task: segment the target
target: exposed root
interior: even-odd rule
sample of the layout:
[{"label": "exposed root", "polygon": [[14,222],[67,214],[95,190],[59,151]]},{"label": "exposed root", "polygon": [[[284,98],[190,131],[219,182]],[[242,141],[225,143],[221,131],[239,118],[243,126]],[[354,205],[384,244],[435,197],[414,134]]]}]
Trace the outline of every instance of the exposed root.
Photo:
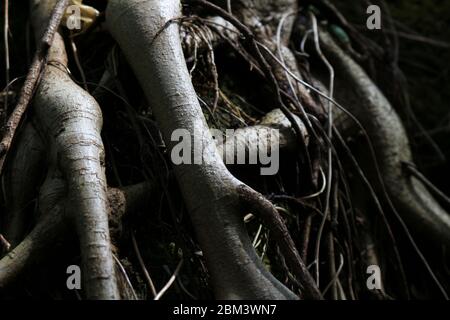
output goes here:
[{"label": "exposed root", "polygon": [[[266,151],[276,152],[279,150],[270,150],[275,146],[281,151],[295,151],[298,145],[296,136],[289,121],[285,116],[280,109],[274,109],[265,116],[258,125],[241,128],[234,131],[233,135],[227,136],[225,141],[218,143],[217,147],[219,153],[227,164],[234,163],[238,163],[238,153],[244,149],[246,159],[257,159],[259,155]],[[298,125],[302,130],[302,138],[307,146],[309,139],[306,127],[298,117],[294,116]],[[242,153],[239,155],[243,157]]]},{"label": "exposed root", "polygon": [[279,247],[283,254],[288,264],[294,271],[299,280],[306,298],[318,300],[323,299],[313,279],[300,256],[285,224],[274,206],[265,198],[263,196],[247,186],[241,185],[238,189],[239,195],[243,202],[244,206],[250,209],[254,213],[259,215],[267,224],[279,243]]},{"label": "exposed root", "polygon": [[240,298],[257,299],[294,299],[295,295],[288,290],[265,269],[254,251],[244,227],[236,189],[241,183],[229,173],[219,155],[209,132],[185,63],[181,46],[178,25],[173,24],[167,25],[168,21],[180,16],[180,3],[176,0],[171,0],[162,2],[154,0],[141,1],[135,0],[125,1],[109,1],[106,17],[110,31],[126,55],[150,103],[168,148],[172,150],[171,134],[176,129],[187,129],[192,136],[200,137],[203,149],[196,151],[203,155],[201,164],[176,166],[174,171],[207,262],[216,296],[220,299],[236,299]]},{"label": "exposed root", "polygon": [[45,162],[45,149],[42,141],[32,124],[27,124],[20,133],[17,138],[17,147],[9,153],[9,160],[6,166],[7,169],[3,178],[4,193],[6,210],[6,215],[2,217],[5,235],[13,248],[22,240],[33,219],[32,212],[33,200],[37,198],[37,188],[42,180],[42,174],[41,169]]},{"label": "exposed root", "polygon": [[54,248],[55,244],[65,232],[68,228],[62,210],[64,209],[58,205],[53,211],[49,212],[42,217],[32,231],[23,241],[0,260],[0,291],[2,291],[25,272],[29,267],[45,260],[52,253],[51,248]]},{"label": "exposed root", "polygon": [[65,185],[58,170],[53,166],[49,171],[47,178],[42,186],[39,197],[39,202],[40,216],[36,225],[30,233],[21,243],[0,260],[0,290],[4,289],[32,265],[44,260],[48,257],[55,245],[63,234],[68,230],[68,221],[65,216],[64,200],[65,192]]},{"label": "exposed root", "polygon": [[[65,182],[62,178],[61,174],[53,168],[46,181],[41,189],[40,200],[40,209],[41,214],[37,223],[32,230],[19,245],[5,255],[0,261],[0,291],[4,290],[31,267],[40,262],[44,262],[50,257],[55,254],[56,248],[55,244],[64,240],[67,235],[73,232],[70,225],[65,208],[68,206]],[[109,219],[113,230],[121,225],[123,217],[132,213],[138,208],[146,207],[149,194],[153,192],[153,187],[151,183],[147,182],[146,182],[122,188],[108,188],[108,200],[110,204],[110,212]]]},{"label": "exposed root", "polygon": [[2,172],[4,161],[13,140],[16,131],[29,104],[39,82],[41,73],[44,69],[45,64],[49,48],[52,44],[54,36],[59,25],[65,10],[68,4],[69,0],[61,0],[53,3],[53,7],[49,8],[48,20],[42,21],[41,29],[45,25],[45,32],[41,32],[37,41],[38,46],[31,67],[24,84],[17,105],[7,121],[5,129],[6,129],[0,144],[0,173]]},{"label": "exposed root", "polygon": [[[4,202],[0,223],[0,294],[24,294],[22,279],[43,263],[60,268],[51,257],[60,258],[63,243],[71,237],[79,239],[83,286],[83,298],[94,299],[171,299],[175,296],[190,299],[211,298],[211,289],[217,299],[392,299],[434,295],[426,279],[406,277],[422,268],[408,250],[415,251],[446,299],[445,267],[440,268],[439,251],[423,254],[421,249],[441,246],[445,251],[450,241],[450,217],[433,197],[447,205],[450,199],[415,168],[404,127],[391,105],[357,62],[361,62],[375,74],[373,58],[386,59],[394,66],[394,80],[399,81],[397,32],[390,15],[387,21],[395,40],[380,32],[382,47],[356,30],[330,1],[264,0],[110,0],[93,4],[96,8],[80,5],[83,24],[82,33],[56,28],[68,0],[30,0],[33,30],[38,50],[0,145],[0,169]],[[381,266],[382,290],[372,290],[365,286],[368,265]],[[402,86],[381,89],[394,95],[399,92],[410,107]],[[96,14],[94,25],[83,17],[85,8]],[[66,291],[53,281],[47,291]],[[436,241],[415,242],[419,234]],[[8,113],[7,96],[0,102]],[[64,40],[73,47],[67,56]],[[34,103],[21,121],[29,101]],[[262,177],[253,173],[259,166]],[[116,42],[103,33],[108,30]],[[337,46],[330,33],[340,40]],[[330,34],[321,28],[327,24]]]},{"label": "exposed root", "polygon": [[[69,216],[76,228],[80,242],[86,294],[89,299],[118,299],[118,294],[110,243],[107,211],[106,180],[104,169],[104,151],[100,133],[102,122],[102,117],[99,106],[91,96],[72,81],[64,68],[68,65],[63,38],[57,33],[50,49],[48,58],[50,65],[47,67],[35,96],[34,105],[36,116],[50,146],[54,158],[63,175],[67,180],[68,200],[71,204]],[[36,38],[40,37],[42,27],[48,19],[55,1],[34,1],[32,8],[32,22],[36,30]]]},{"label": "exposed root", "polygon": [[[236,42],[239,36],[239,33],[233,25],[221,17],[216,16],[205,19],[197,18],[196,19],[183,21],[180,26],[180,36],[182,45],[186,60],[189,61],[196,58],[197,55],[205,52],[211,48],[214,48],[225,42]],[[207,36],[209,44],[205,40],[205,33],[209,35]]]},{"label": "exposed root", "polygon": [[352,88],[357,98],[354,103],[346,104],[348,110],[356,116],[364,127],[372,141],[385,187],[395,206],[399,211],[404,219],[420,234],[433,238],[441,243],[450,244],[450,216],[438,203],[419,180],[408,175],[403,168],[403,163],[409,163],[413,162],[408,139],[404,128],[398,116],[390,104],[381,92],[360,67],[336,45],[330,35],[326,32],[321,32],[321,40],[324,48],[337,66],[337,76],[344,78],[348,86]]}]

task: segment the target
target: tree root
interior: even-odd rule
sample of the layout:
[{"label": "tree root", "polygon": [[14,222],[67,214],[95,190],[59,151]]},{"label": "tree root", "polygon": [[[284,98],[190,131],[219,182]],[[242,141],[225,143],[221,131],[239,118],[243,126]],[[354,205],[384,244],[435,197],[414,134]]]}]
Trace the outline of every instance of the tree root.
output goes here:
[{"label": "tree root", "polygon": [[236,42],[238,39],[239,33],[232,24],[221,17],[215,16],[204,19],[200,19],[199,23],[195,20],[191,22],[189,20],[184,23],[181,23],[180,28],[180,36],[184,54],[187,61],[195,59],[197,54],[203,53],[214,48],[227,41],[230,42]]},{"label": "tree root", "polygon": [[404,128],[398,116],[388,101],[359,65],[355,62],[337,46],[331,36],[326,32],[322,30],[320,39],[328,55],[332,57],[337,69],[337,76],[345,80],[348,86],[352,88],[356,98],[347,101],[345,105],[352,114],[361,122],[372,142],[376,154],[381,176],[386,189],[394,205],[402,216],[416,232],[446,245],[450,245],[450,216],[438,203],[419,180],[407,174],[403,167],[405,163],[412,163],[413,161],[408,139]]},{"label": "tree root", "polygon": [[6,165],[5,173],[3,177],[5,205],[7,214],[3,217],[2,223],[4,227],[5,236],[13,248],[21,241],[26,233],[27,228],[33,219],[32,212],[28,209],[37,195],[37,186],[42,180],[42,173],[41,169],[45,164],[45,149],[42,141],[32,124],[28,123],[16,137],[17,147],[12,149],[9,155],[9,160]]},{"label": "tree root", "polygon": [[285,224],[274,206],[265,198],[260,194],[247,186],[241,185],[238,189],[239,195],[244,205],[254,213],[259,215],[266,223],[279,243],[279,247],[283,254],[288,264],[294,272],[303,288],[304,296],[309,299],[320,300],[322,297],[312,277],[303,262],[300,256]]},{"label": "tree root", "polygon": [[52,249],[61,237],[69,229],[64,216],[63,209],[60,205],[53,210],[42,216],[37,224],[28,236],[17,246],[4,257],[0,261],[0,291],[4,290],[27,270],[31,266],[45,260],[52,253]]},{"label": "tree root", "polygon": [[[0,260],[0,291],[4,290],[13,283],[19,277],[31,267],[42,261],[46,261],[51,255],[55,254],[55,243],[63,240],[67,235],[73,232],[71,228],[65,212],[68,203],[65,194],[65,182],[56,170],[52,169],[48,179],[41,188],[40,201],[40,208],[41,216],[31,232],[25,238],[22,242]],[[137,209],[149,207],[147,203],[148,195],[155,191],[152,184],[147,182],[137,184],[121,188],[108,188],[108,201],[110,205],[109,212],[109,219],[112,230],[121,226],[123,217],[132,213]]]},{"label": "tree root", "polygon": [[217,151],[202,112],[185,63],[181,45],[178,25],[168,22],[180,16],[180,2],[176,0],[163,1],[150,0],[142,1],[138,0],[120,1],[111,0],[108,5],[106,18],[110,31],[124,52],[140,83],[150,103],[168,149],[172,150],[171,134],[176,129],[186,129],[201,140],[203,148],[200,152],[203,156],[202,164],[191,165],[183,164],[176,166],[174,170],[207,263],[216,297],[222,299],[295,299],[296,296],[275,279],[262,265],[251,244],[242,222],[239,197],[236,191],[242,183],[232,176],[225,166]]},{"label": "tree root", "polygon": [[263,53],[265,58],[270,65],[274,76],[278,83],[281,90],[285,92],[297,102],[300,106],[315,115],[323,114],[322,106],[316,102],[308,89],[300,83],[293,81],[284,68],[288,69],[300,79],[306,80],[300,70],[292,50],[288,47],[298,7],[297,1],[293,0],[281,0],[283,1],[271,0],[258,2],[246,0],[240,0],[235,3],[236,10],[235,14],[243,24],[247,26],[253,33],[260,46],[264,46],[284,64],[282,65],[276,62],[271,55]]},{"label": "tree root", "polygon": [[[65,69],[67,65],[67,59],[63,39],[58,32],[49,51],[48,60],[50,64],[47,68],[35,95],[34,108],[40,127],[45,136],[51,151],[51,159],[55,161],[54,165],[59,167],[67,182],[67,188],[68,200],[71,204],[68,214],[75,226],[80,242],[82,258],[84,280],[87,298],[92,299],[115,299],[119,297],[115,278],[108,224],[106,188],[106,179],[104,169],[104,151],[100,133],[102,122],[102,117],[99,106],[91,96],[72,81]],[[40,38],[42,27],[48,19],[55,1],[47,1],[33,1],[32,12],[32,22],[36,31],[36,38]]]},{"label": "tree root", "polygon": [[[277,152],[270,147],[278,145],[279,151],[292,152],[297,150],[298,145],[297,138],[290,122],[280,109],[274,109],[263,117],[258,125],[241,128],[235,130],[232,136],[227,136],[225,141],[217,144],[218,151],[225,163],[237,163],[239,150],[246,150],[246,159],[256,159],[261,152],[260,149],[265,150],[271,150],[271,152]],[[303,123],[295,114],[294,118],[302,132],[302,138],[307,146],[309,139],[307,129]]]},{"label": "tree root", "polygon": [[68,0],[60,0],[49,10],[52,10],[48,20],[44,22],[43,27],[45,24],[45,31],[40,34],[42,37],[37,40],[37,49],[31,67],[24,84],[16,107],[10,116],[6,125],[6,129],[0,144],[0,174],[2,171],[7,151],[9,150],[17,129],[28,106],[32,98],[40,79],[41,72],[44,70],[45,63],[49,49],[52,43],[56,31],[59,25],[65,10],[69,2]]}]

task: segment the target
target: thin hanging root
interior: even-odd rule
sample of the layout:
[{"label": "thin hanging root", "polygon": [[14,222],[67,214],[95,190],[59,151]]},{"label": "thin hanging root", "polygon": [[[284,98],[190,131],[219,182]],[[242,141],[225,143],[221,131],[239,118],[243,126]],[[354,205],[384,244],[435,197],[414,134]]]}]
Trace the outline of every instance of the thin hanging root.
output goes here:
[{"label": "thin hanging root", "polygon": [[107,7],[106,18],[109,30],[124,52],[149,101],[169,151],[173,148],[174,144],[170,138],[175,129],[185,129],[202,143],[194,144],[194,148],[204,147],[194,151],[203,154],[202,164],[182,164],[173,168],[206,260],[216,297],[220,299],[296,299],[295,295],[285,287],[265,269],[252,246],[241,217],[240,203],[236,188],[242,183],[232,176],[225,166],[218,153],[201,109],[186,66],[180,41],[179,25],[167,22],[181,16],[179,0],[167,0],[163,1],[151,0],[110,0]]},{"label": "thin hanging root", "polygon": [[[221,17],[211,17],[211,18],[192,21],[188,20],[180,25],[180,37],[184,53],[187,60],[195,59],[195,55],[205,52],[211,48],[209,47],[215,47],[225,41],[225,37],[235,41],[239,34],[232,25]],[[202,34],[202,33],[208,32],[210,36],[210,43],[206,42]]]},{"label": "thin hanging root", "polygon": [[38,222],[29,235],[26,236],[24,240],[4,257],[0,261],[0,292],[8,286],[30,266],[46,259],[51,252],[55,245],[68,228],[68,224],[64,212],[64,202],[62,201],[65,196],[65,184],[62,179],[60,171],[55,167],[55,161],[51,161],[46,179],[40,188],[39,201],[40,216]]},{"label": "thin hanging root", "polygon": [[[292,81],[290,74],[294,74],[296,78],[303,79],[293,53],[289,48],[288,45],[298,5],[296,0],[271,0],[263,2],[257,2],[246,0],[240,0],[236,2],[236,17],[230,15],[221,8],[203,0],[191,0],[201,4],[227,19],[247,38],[247,50],[252,53],[260,67],[255,69],[262,71],[271,84],[272,89],[277,97],[283,112],[290,120],[299,138],[302,136],[300,129],[296,125],[291,112],[288,107],[293,106],[300,112],[300,116],[312,134],[316,135],[311,125],[305,110],[318,116],[323,114],[323,107],[315,101],[306,87],[302,84]],[[315,184],[318,172],[314,172],[309,151],[300,139],[300,151],[305,160],[309,177],[306,179],[306,183]]]},{"label": "thin hanging root", "polygon": [[[258,125],[241,128],[235,130],[232,136],[227,136],[226,141],[217,145],[218,151],[225,163],[237,163],[238,155],[239,150],[246,150],[246,158],[251,159],[257,159],[259,153],[261,154],[260,148],[263,150],[270,150],[274,146],[278,145],[280,151],[295,151],[298,145],[296,136],[294,132],[291,124],[280,109],[274,109],[263,117]],[[294,118],[302,132],[302,138],[305,142],[306,146],[309,142],[309,137],[305,126],[297,116],[293,115]]]},{"label": "thin hanging root", "polygon": [[450,198],[441,191],[430,181],[421,173],[415,165],[415,164],[408,163],[404,163],[405,167],[406,171],[407,170],[414,176],[419,180],[433,193],[442,201],[448,205],[446,206],[450,205]]},{"label": "thin hanging root", "polygon": [[[95,100],[86,92],[73,82],[65,70],[67,66],[67,58],[63,40],[60,34],[56,33],[53,43],[49,50],[48,60],[50,65],[46,69],[34,98],[34,110],[40,126],[46,137],[52,151],[56,155],[57,163],[67,182],[68,198],[71,203],[68,214],[73,222],[78,234],[82,259],[84,288],[88,299],[119,299],[115,275],[109,233],[107,208],[106,181],[104,169],[104,151],[100,133],[102,122],[101,110]],[[36,32],[36,38],[39,39],[44,25],[47,20],[56,1],[50,0],[42,1],[32,0],[31,5],[32,23]]]},{"label": "thin hanging root", "polygon": [[[5,52],[5,83],[9,85],[10,79],[9,81],[10,75],[10,59],[9,54],[10,56],[9,47],[9,0],[5,0],[4,3],[4,20],[3,37]],[[3,113],[8,114],[8,94],[5,95],[5,96]]]},{"label": "thin hanging root", "polygon": [[410,226],[414,228],[416,232],[427,237],[431,237],[443,244],[450,245],[450,216],[438,203],[419,180],[407,174],[403,167],[403,163],[412,163],[413,161],[408,139],[404,128],[397,114],[388,101],[359,65],[340,49],[328,33],[322,29],[320,38],[323,48],[336,65],[336,74],[338,78],[344,79],[349,88],[355,93],[357,100],[353,99],[346,106],[351,113],[359,120],[364,127],[373,144],[379,166],[382,181],[386,190],[395,207]]}]

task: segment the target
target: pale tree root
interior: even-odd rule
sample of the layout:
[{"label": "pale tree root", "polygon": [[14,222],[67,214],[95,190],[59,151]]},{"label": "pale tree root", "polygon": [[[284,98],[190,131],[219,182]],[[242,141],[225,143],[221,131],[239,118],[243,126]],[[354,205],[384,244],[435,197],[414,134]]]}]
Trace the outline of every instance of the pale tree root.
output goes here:
[{"label": "pale tree root", "polygon": [[[40,215],[36,224],[28,235],[21,242],[22,236],[15,238],[4,237],[11,243],[12,250],[0,260],[0,291],[5,290],[13,284],[15,280],[38,263],[47,261],[55,252],[55,243],[62,241],[72,232],[67,216],[63,214],[66,207],[71,205],[67,202],[65,183],[60,173],[53,168],[48,174],[46,183],[40,188],[39,203],[39,209]],[[44,148],[38,134],[29,123],[17,139],[17,149],[11,152],[11,167],[7,166],[5,173],[7,176],[5,190],[26,190],[21,188],[26,187],[28,192],[7,192],[7,203],[11,204],[11,208],[22,208],[22,204],[27,202],[38,196],[34,190],[38,189],[39,178],[43,164]],[[109,218],[110,231],[113,239],[116,232],[120,231],[123,218],[138,210],[144,210],[151,209],[150,195],[155,193],[155,186],[150,182],[143,182],[121,188],[108,188]],[[280,151],[292,152],[296,149],[295,136],[288,120],[279,109],[275,109],[262,119],[259,126],[247,127],[236,132],[235,141],[245,144],[244,149],[250,154],[258,155],[259,151],[253,137],[263,135],[268,130],[272,130],[276,128],[280,130]],[[29,220],[30,217],[20,215],[20,219],[7,219],[4,223],[6,230],[12,229],[9,224],[16,225],[15,220],[21,227],[24,220]],[[234,151],[237,149],[225,148],[219,143],[218,150],[229,150],[223,155],[224,159],[236,157]],[[9,176],[10,168],[15,168],[24,173]],[[15,214],[21,213],[17,210],[11,211]],[[13,206],[16,202],[18,207]]]},{"label": "pale tree root", "polygon": [[[346,87],[354,93],[354,97],[350,100],[346,95],[344,107],[360,121],[372,143],[376,156],[380,175],[375,175],[375,181],[382,179],[384,186],[377,183],[380,193],[385,189],[394,206],[401,216],[416,233],[436,241],[447,246],[450,244],[450,216],[439,204],[420,181],[407,173],[404,169],[404,163],[414,163],[407,135],[399,117],[389,102],[361,67],[356,63],[338,46],[327,32],[322,30],[320,34],[321,45],[336,66],[336,77],[346,82]],[[341,116],[347,120],[341,122],[345,131],[351,122],[355,128],[355,122],[344,115]],[[341,93],[337,92],[337,99]]]},{"label": "pale tree root", "polygon": [[63,216],[63,208],[60,206],[56,206],[53,211],[49,212],[40,218],[38,223],[22,242],[0,260],[0,292],[7,290],[9,286],[13,284],[16,279],[23,275],[26,270],[49,257],[53,253],[52,249],[66,231],[70,230],[67,225],[66,220]]},{"label": "pale tree root", "polygon": [[28,210],[35,204],[34,200],[37,196],[37,187],[42,179],[42,168],[45,163],[45,148],[41,139],[32,124],[28,123],[18,135],[16,139],[17,147],[11,150],[3,177],[4,194],[6,214],[4,215],[2,223],[4,231],[4,235],[12,247],[18,245],[25,235],[30,223],[33,219],[31,210]]},{"label": "pale tree root", "polygon": [[[37,223],[32,230],[19,245],[5,255],[0,261],[0,292],[9,288],[17,279],[34,266],[41,262],[45,262],[56,253],[56,243],[60,242],[73,233],[69,220],[65,212],[66,208],[70,206],[65,193],[66,189],[65,182],[57,170],[51,169],[52,173],[48,176],[47,180],[41,188],[41,192],[39,198],[40,206],[39,210],[41,213]],[[109,216],[110,225],[113,230],[120,227],[123,218],[140,208],[149,208],[148,198],[150,193],[154,192],[154,187],[149,181],[121,188],[108,188]]]},{"label": "pale tree root", "polygon": [[[239,159],[239,150],[245,150],[247,159],[256,159],[262,150],[271,150],[272,146],[278,145],[278,151],[282,151],[286,153],[292,153],[298,150],[298,139],[289,120],[280,109],[274,109],[265,115],[257,125],[236,129],[233,134],[228,136],[222,141],[218,140],[217,147],[218,151],[225,163],[236,163]],[[297,116],[292,115],[302,133],[302,138],[307,146],[309,142],[309,138],[307,130],[304,124]]]},{"label": "pale tree root", "polygon": [[210,273],[215,294],[217,299],[296,299],[297,297],[270,274],[264,267],[254,251],[243,223],[241,203],[237,190],[243,184],[229,173],[218,153],[201,109],[187,69],[180,41],[179,25],[169,22],[181,15],[179,1],[133,0],[125,1],[111,0],[107,6],[106,19],[109,30],[122,49],[146,95],[169,151],[175,146],[170,137],[175,129],[184,129],[201,141],[202,148],[194,145],[194,153],[199,152],[203,155],[201,164],[180,164],[173,169],[187,207]]},{"label": "pale tree root", "polygon": [[244,207],[259,215],[264,222],[268,225],[270,230],[278,242],[280,250],[282,251],[288,265],[295,273],[302,288],[305,298],[310,299],[319,300],[323,298],[308,270],[299,254],[286,226],[275,207],[267,199],[257,192],[245,185],[242,185],[237,189],[243,203]]},{"label": "pale tree root", "polygon": [[[104,151],[100,133],[102,122],[102,116],[99,106],[91,96],[72,81],[66,71],[67,63],[67,58],[63,40],[58,32],[49,51],[47,68],[44,73],[39,87],[36,92],[34,102],[34,112],[51,154],[50,158],[55,160],[54,166],[59,168],[67,184],[67,198],[70,204],[67,214],[74,225],[80,241],[80,248],[82,259],[84,285],[87,299],[117,299],[119,296],[116,283],[109,231],[107,211],[106,180],[104,169]],[[55,1],[37,1],[31,1],[31,20],[36,32],[36,39],[40,38],[55,2]]]},{"label": "pale tree root", "polygon": [[200,21],[192,20],[194,21],[188,20],[180,24],[180,36],[184,54],[187,61],[192,61],[196,59],[198,55],[206,52],[227,42],[232,43],[238,41],[239,33],[237,29],[232,24],[221,17],[216,16],[205,18],[196,18]]}]

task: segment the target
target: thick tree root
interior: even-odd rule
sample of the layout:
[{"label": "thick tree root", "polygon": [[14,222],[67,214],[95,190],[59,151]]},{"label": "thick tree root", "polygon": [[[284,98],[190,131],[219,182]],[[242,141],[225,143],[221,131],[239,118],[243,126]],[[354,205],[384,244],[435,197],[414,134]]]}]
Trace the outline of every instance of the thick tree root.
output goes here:
[{"label": "thick tree root", "polygon": [[66,233],[69,228],[63,213],[63,207],[57,206],[52,211],[48,212],[42,216],[37,224],[28,236],[17,246],[4,257],[0,261],[0,291],[3,291],[25,272],[29,267],[47,259],[53,252],[56,243],[60,240],[62,235]]},{"label": "thick tree root", "polygon": [[[37,223],[32,230],[19,245],[5,255],[0,261],[0,292],[12,284],[19,277],[31,267],[42,261],[46,261],[50,257],[55,254],[56,248],[55,244],[64,240],[67,235],[72,233],[67,215],[64,212],[69,205],[67,201],[65,193],[66,189],[65,183],[60,174],[57,170],[51,169],[52,173],[48,175],[47,180],[41,188],[41,192],[39,198],[41,215]],[[110,205],[109,212],[109,220],[112,229],[121,227],[123,217],[132,213],[137,209],[150,208],[148,201],[148,195],[154,191],[153,185],[147,181],[139,184],[129,186],[122,188],[108,188],[108,201]]]},{"label": "thick tree root", "polygon": [[[297,150],[298,143],[298,139],[294,131],[290,122],[280,109],[274,109],[263,117],[258,125],[236,129],[231,136],[228,136],[222,141],[217,144],[218,151],[225,163],[236,163],[243,154],[239,154],[239,150],[245,150],[245,155],[247,159],[257,159],[260,154],[268,150],[272,152],[282,151],[287,152],[292,152]],[[309,139],[308,133],[304,124],[295,114],[294,118],[302,132],[302,138],[307,146]],[[278,150],[271,150],[272,146],[277,146]]]},{"label": "thick tree root", "polygon": [[[404,164],[413,162],[410,146],[405,130],[397,114],[385,97],[360,66],[356,63],[338,46],[327,32],[322,31],[320,38],[323,48],[336,66],[336,77],[345,81],[347,90],[352,90],[355,96],[351,100],[346,95],[344,106],[361,122],[372,142],[376,155],[384,185],[389,195],[402,217],[417,233],[426,237],[430,237],[445,245],[450,245],[450,216],[437,202],[422,183],[414,177],[407,174],[404,168]],[[347,126],[352,120],[342,121]]]},{"label": "thick tree root", "polygon": [[[99,106],[91,96],[72,81],[65,69],[67,65],[67,59],[63,39],[58,32],[50,49],[48,59],[50,64],[47,68],[35,96],[34,109],[42,131],[46,138],[51,151],[50,159],[55,159],[55,164],[61,171],[67,183],[68,202],[70,203],[69,215],[76,228],[79,237],[82,257],[84,283],[87,299],[115,299],[119,298],[114,271],[114,262],[112,257],[107,214],[106,179],[104,169],[104,151],[100,133],[102,122],[102,116]],[[32,22],[36,31],[36,35],[38,39],[56,1],[32,1]]]},{"label": "thick tree root", "polygon": [[176,166],[174,170],[200,243],[206,259],[216,297],[222,299],[296,299],[295,295],[287,289],[266,270],[257,256],[250,242],[242,221],[237,188],[241,183],[229,173],[218,153],[199,105],[195,91],[192,85],[183,55],[178,25],[169,22],[180,16],[180,2],[176,0],[161,1],[151,0],[130,0],[126,1],[112,0],[108,5],[106,18],[110,31],[124,52],[138,79],[149,101],[168,148],[172,150],[171,134],[176,129],[185,129],[202,142],[203,150],[199,150],[203,155],[202,164],[183,164]]},{"label": "thick tree root", "polygon": [[[308,88],[292,79],[286,70],[287,69],[300,79],[306,80],[301,73],[295,57],[291,49],[288,47],[294,23],[297,15],[298,5],[298,1],[294,0],[272,0],[260,1],[238,0],[233,4],[235,9],[234,13],[253,33],[260,46],[264,46],[273,54],[268,54],[266,51],[262,50],[263,55],[269,64],[276,80],[281,90],[285,92],[301,106],[313,114],[317,115],[323,113],[321,107],[313,98]],[[282,64],[275,61],[274,56],[277,57]]]}]

